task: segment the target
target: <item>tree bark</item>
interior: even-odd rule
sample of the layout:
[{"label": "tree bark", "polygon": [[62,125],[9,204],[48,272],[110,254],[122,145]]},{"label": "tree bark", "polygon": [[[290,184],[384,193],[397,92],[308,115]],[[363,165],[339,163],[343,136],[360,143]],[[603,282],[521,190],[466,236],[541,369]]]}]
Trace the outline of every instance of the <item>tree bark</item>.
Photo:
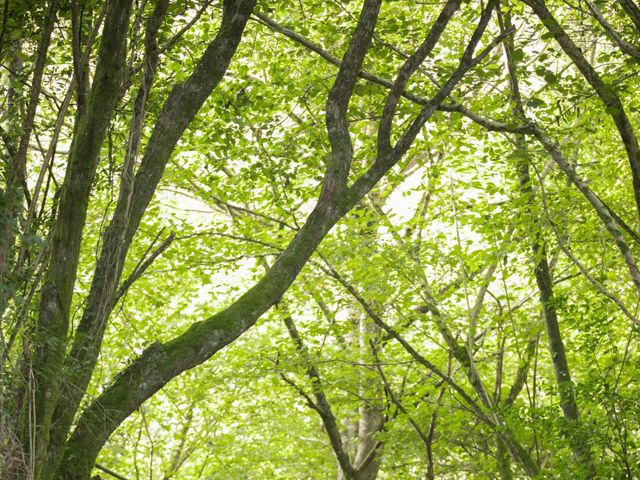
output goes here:
[{"label": "tree bark", "polygon": [[[611,85],[606,84],[581,51],[554,17],[547,7],[544,0],[523,0],[535,13],[573,63],[600,98],[605,106],[605,110],[612,118],[618,131],[627,155],[632,177],[632,187],[636,204],[636,214],[640,222],[640,148],[632,125],[618,96]],[[631,0],[620,1],[623,6],[632,4]]]},{"label": "tree bark", "polygon": [[[319,243],[333,226],[360,198],[353,199],[352,203],[343,202],[352,151],[346,120],[347,107],[376,23],[380,0],[367,0],[364,6],[358,24],[327,102],[327,128],[332,145],[332,153],[318,202],[305,224],[265,276],[253,287],[228,308],[204,321],[195,323],[184,333],[165,344],[156,342],[117,377],[111,385],[84,410],[67,444],[64,456],[57,475],[66,480],[84,480],[89,474],[99,450],[115,428],[141,404],[174,377],[208,359],[216,352],[234,340],[256,322],[259,317],[278,301],[294,280]],[[145,164],[144,159],[138,176],[143,175]],[[158,179],[162,172],[154,169]],[[185,95],[178,86],[178,94]],[[210,72],[200,71],[201,76]]]},{"label": "tree bark", "polygon": [[[380,465],[380,460],[383,446],[375,436],[383,430],[385,422],[385,417],[383,413],[382,394],[382,388],[379,377],[373,372],[365,370],[362,374],[360,385],[361,395],[366,401],[359,408],[358,442],[354,458],[354,464],[360,475],[361,480],[373,480],[377,478]],[[380,328],[367,317],[361,316],[359,323],[359,339],[362,362],[366,364],[372,361],[370,353],[370,340],[375,343],[380,337]]]},{"label": "tree bark", "polygon": [[622,7],[624,11],[632,22],[640,34],[640,9],[633,0],[619,0],[619,3]]},{"label": "tree bark", "polygon": [[[578,407],[575,395],[575,387],[572,381],[567,358],[558,320],[557,312],[554,301],[553,284],[547,259],[546,250],[538,227],[532,227],[530,233],[535,276],[540,296],[540,300],[543,310],[548,347],[550,352],[560,399],[560,405],[569,429],[567,434],[572,450],[581,469],[580,478],[592,478],[595,470],[590,452],[590,442],[575,431],[580,424]],[[538,219],[531,216],[531,205],[533,201],[533,194],[527,159],[522,159],[518,167],[518,171],[521,193],[528,198],[529,221],[533,224],[538,224]]]},{"label": "tree bark", "polygon": [[[529,225],[530,246],[533,259],[534,273],[539,292],[544,318],[547,340],[559,392],[560,404],[565,420],[571,429],[579,426],[579,417],[577,401],[563,342],[553,295],[553,283],[547,259],[546,248],[540,228],[540,219],[535,213],[535,198],[529,168],[529,158],[525,138],[519,134],[514,141],[518,155],[516,167],[520,191],[525,200],[525,212]],[[514,115],[522,120],[526,120],[518,79],[515,61],[513,57],[514,48],[512,43],[506,42],[505,47]],[[581,475],[587,478],[592,478],[594,467],[590,452],[589,442],[580,441],[575,433],[570,431],[567,436],[573,452],[582,471]],[[511,16],[507,14],[504,27],[511,27]]]},{"label": "tree bark", "polygon": [[[33,360],[33,372],[35,384],[35,407],[36,425],[35,451],[29,453],[36,456],[35,479],[45,478],[50,473],[45,470],[51,422],[55,406],[59,397],[60,375],[66,350],[69,324],[69,313],[77,271],[80,248],[91,188],[100,156],[100,151],[121,87],[124,75],[126,44],[132,0],[115,0],[109,4],[102,37],[102,42],[86,113],[78,117],[74,138],[72,143],[56,221],[54,225],[50,260],[41,294],[40,308],[34,335],[36,350]],[[22,431],[28,432],[26,424]]]},{"label": "tree bark", "polygon": [[8,275],[11,268],[10,261],[17,231],[17,223],[27,187],[26,178],[26,168],[29,143],[34,125],[36,112],[42,89],[42,81],[49,47],[58,9],[58,0],[50,0],[47,14],[37,49],[27,107],[20,129],[17,149],[7,163],[7,168],[4,192],[0,192],[0,319],[3,315],[14,289],[13,282],[8,279]]},{"label": "tree bark", "polygon": [[47,470],[53,472],[60,460],[71,423],[91,377],[97,359],[100,342],[94,348],[77,349],[77,345],[82,343],[86,334],[87,317],[95,317],[98,332],[91,332],[101,339],[108,316],[114,304],[113,299],[126,253],[122,248],[121,238],[113,235],[114,229],[120,237],[126,229],[129,213],[134,170],[143,128],[145,106],[149,91],[152,85],[158,60],[158,53],[155,38],[163,20],[168,6],[168,0],[161,0],[156,3],[154,11],[150,17],[146,31],[144,64],[145,68],[134,104],[132,122],[124,162],[118,203],[125,205],[123,214],[114,217],[103,240],[102,254],[96,267],[92,284],[80,325],[75,334],[71,355],[66,358],[63,371],[64,379],[61,386],[61,394],[55,410],[53,418]]}]

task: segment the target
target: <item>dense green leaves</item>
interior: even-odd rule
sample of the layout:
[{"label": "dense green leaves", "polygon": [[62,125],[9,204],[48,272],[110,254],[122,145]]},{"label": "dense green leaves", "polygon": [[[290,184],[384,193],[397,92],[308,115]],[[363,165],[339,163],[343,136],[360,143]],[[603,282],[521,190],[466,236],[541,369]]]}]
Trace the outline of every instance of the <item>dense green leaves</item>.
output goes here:
[{"label": "dense green leaves", "polygon": [[[155,36],[159,65],[149,73],[151,51],[145,43],[159,1],[134,2],[126,29],[125,79],[111,95],[116,108],[103,121],[104,139],[83,122],[102,118],[86,97],[93,84],[101,48],[116,38],[103,31],[103,2],[5,2],[1,39],[2,139],[0,275],[2,381],[0,385],[0,477],[81,479],[110,470],[126,478],[294,479],[507,478],[635,478],[640,475],[637,284],[633,269],[639,252],[633,151],[638,121],[638,35],[632,2],[488,2],[494,10],[474,55],[490,46],[484,59],[465,73],[415,136],[407,152],[386,164],[377,139],[385,101],[403,63],[420,46],[444,5],[411,1],[382,2],[374,33],[343,119],[354,151],[348,158],[347,184],[333,185],[339,143],[326,126],[327,100],[363,9],[377,2],[258,2],[248,23],[228,12],[250,12],[247,1],[169,1]],[[408,81],[393,118],[390,140],[394,146],[458,67],[486,4],[465,1],[449,21],[437,45]],[[57,14],[39,90],[33,86],[43,19],[50,4]],[[57,311],[61,334],[49,335],[47,309],[60,307],[57,284],[73,289],[70,308]],[[65,174],[87,185],[87,196],[63,203]],[[383,165],[382,178],[360,199],[349,189]],[[97,146],[69,168],[72,142],[87,137]],[[57,235],[81,235],[78,257],[52,240]],[[570,382],[558,374],[558,344],[564,349]],[[65,365],[37,365],[41,351],[49,351]],[[93,348],[100,352],[94,369],[77,359]],[[218,36],[224,39],[202,73],[203,57]],[[96,305],[98,322],[88,330],[80,325]],[[17,149],[22,141],[29,145],[23,174]],[[169,164],[139,165],[160,151]],[[30,97],[38,101],[31,129],[28,111]],[[86,222],[65,223],[69,212],[86,216]],[[91,285],[103,285],[104,301],[95,300]],[[90,385],[69,380],[83,368]],[[148,206],[136,196],[146,188],[153,196]],[[97,165],[95,173],[77,166],[83,161]],[[558,335],[550,330],[550,315],[556,315]],[[144,209],[139,228],[131,212]],[[186,124],[184,132],[166,134],[177,124]],[[574,402],[575,415],[567,415],[567,398]],[[545,289],[541,264],[550,267]],[[147,88],[141,111],[135,100]],[[80,450],[94,440],[92,455]],[[124,232],[133,227],[131,246]]]}]

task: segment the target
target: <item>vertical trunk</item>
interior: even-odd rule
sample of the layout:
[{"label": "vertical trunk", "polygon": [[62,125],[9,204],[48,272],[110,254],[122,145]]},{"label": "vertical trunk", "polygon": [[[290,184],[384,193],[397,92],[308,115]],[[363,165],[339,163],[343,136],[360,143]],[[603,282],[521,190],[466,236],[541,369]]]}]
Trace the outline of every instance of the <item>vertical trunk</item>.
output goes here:
[{"label": "vertical trunk", "polygon": [[[346,421],[342,422],[344,426],[341,432],[341,435],[344,441],[345,449],[351,458],[355,458],[357,447],[357,443],[359,436],[360,420],[360,412],[359,408],[352,408],[347,415]],[[345,348],[352,350],[358,348],[359,342],[359,335],[358,331],[359,319],[359,315],[355,308],[350,307],[348,315],[350,328],[345,336]],[[336,480],[348,480],[343,468],[338,468]]]},{"label": "vertical trunk", "polygon": [[[382,395],[382,385],[379,377],[372,372],[366,371],[360,374],[358,390],[360,396],[365,402],[356,409],[356,417],[349,422],[344,436],[346,445],[351,448],[350,454],[354,457],[352,464],[358,475],[358,480],[376,480],[380,466],[381,443],[374,436],[383,429],[385,420],[383,412]],[[371,363],[369,339],[375,338],[379,334],[380,328],[363,315],[359,315],[358,320],[353,323],[354,331],[352,346],[360,350],[362,364]],[[337,476],[337,480],[345,480],[349,478],[341,468]]]},{"label": "vertical trunk", "polygon": [[[102,43],[86,114],[79,116],[69,156],[69,160],[51,243],[51,259],[45,276],[38,318],[33,339],[37,348],[32,361],[35,386],[34,410],[37,422],[35,432],[35,449],[29,453],[35,457],[35,479],[46,478],[52,474],[46,469],[50,427],[54,410],[59,397],[60,375],[66,350],[70,310],[77,271],[83,229],[86,217],[92,183],[96,172],[103,140],[119,95],[123,77],[129,14],[132,0],[114,0],[109,5],[102,37]],[[27,432],[31,426],[25,425],[22,430]]]},{"label": "vertical trunk", "polygon": [[510,461],[509,453],[503,441],[500,437],[496,437],[496,457],[498,472],[501,480],[512,480],[513,478]]},{"label": "vertical trunk", "polygon": [[[358,431],[358,441],[354,458],[354,466],[359,470],[361,480],[375,480],[378,474],[380,463],[381,445],[375,435],[383,429],[385,420],[383,411],[382,387],[380,378],[375,372],[366,370],[362,374],[360,385],[361,396],[367,401],[359,408]],[[380,332],[380,328],[367,317],[361,316],[359,323],[359,339],[362,362],[366,364],[371,362],[369,340],[375,341]]]},{"label": "vertical trunk", "polygon": [[558,320],[556,308],[554,303],[553,284],[547,259],[546,250],[538,225],[538,219],[532,215],[533,194],[529,171],[528,160],[523,156],[518,166],[518,173],[521,191],[528,201],[527,209],[530,223],[535,226],[530,228],[531,242],[535,275],[540,295],[540,300],[543,310],[548,346],[550,352],[560,399],[560,405],[569,428],[568,435],[572,450],[580,467],[580,478],[592,478],[594,470],[590,452],[589,442],[579,436],[575,430],[579,425],[579,415],[574,386],[572,381]]},{"label": "vertical trunk", "polygon": [[7,89],[6,110],[1,116],[9,121],[4,140],[4,146],[2,158],[3,175],[6,181],[0,192],[0,320],[5,310],[7,303],[15,287],[15,279],[11,278],[12,263],[12,250],[17,228],[17,216],[23,200],[21,187],[17,172],[17,142],[19,137],[20,101],[19,75],[23,68],[23,62],[20,42],[15,42],[8,53],[10,60],[10,70],[7,75],[9,85]]},{"label": "vertical trunk", "polygon": [[256,0],[226,0],[224,7],[222,23],[217,36],[210,44],[190,77],[183,84],[175,86],[165,103],[156,123],[133,184],[131,178],[123,179],[123,188],[113,216],[104,236],[103,246],[84,311],[76,333],[71,351],[65,362],[65,382],[71,386],[66,397],[56,411],[56,416],[60,421],[56,429],[60,440],[65,438],[83,394],[96,364],[108,318],[113,307],[114,294],[121,276],[126,256],[136,231],[154,193],[175,146],[185,130],[203,104],[222,79],[238,46],[249,16]]},{"label": "vertical trunk", "polygon": [[[560,398],[560,405],[570,430],[578,426],[579,416],[575,393],[566,356],[553,297],[553,284],[546,254],[546,247],[539,226],[540,220],[534,212],[535,200],[529,168],[529,156],[525,139],[521,134],[515,138],[515,145],[519,155],[516,167],[521,194],[525,199],[525,212],[530,226],[529,231],[534,270],[543,311],[548,345],[550,351]],[[509,40],[505,44],[512,99],[514,103],[514,114],[525,121],[526,117],[519,86],[515,61],[513,56],[514,48],[513,41]],[[568,435],[572,450],[581,469],[581,478],[592,478],[594,468],[590,453],[589,443],[579,440],[574,432],[569,431]],[[529,2],[548,28],[552,30],[558,40],[566,51],[567,44],[573,44],[566,35],[550,24],[555,22],[541,0],[530,0]],[[581,71],[593,68],[588,64],[584,65],[580,60],[586,62],[580,51],[579,58],[572,57]],[[507,13],[501,28],[511,28],[511,18]],[[600,79],[588,79],[595,89]],[[594,70],[593,75],[597,76]]]},{"label": "vertical trunk", "polygon": [[15,239],[17,223],[23,203],[26,190],[26,171],[28,147],[35,121],[36,111],[40,97],[43,75],[52,33],[55,22],[58,6],[58,0],[50,0],[45,21],[38,45],[27,105],[25,115],[20,128],[17,150],[9,155],[14,157],[7,162],[5,193],[0,193],[0,319],[4,313],[13,290],[6,280],[10,267],[9,263],[10,255]]},{"label": "vertical trunk", "polygon": [[[356,80],[372,37],[380,4],[380,0],[366,0],[364,6],[327,103],[327,129],[332,142],[332,152],[316,206],[287,248],[278,258],[264,277],[225,310],[191,326],[187,331],[164,344],[156,342],[114,379],[113,383],[83,411],[70,438],[66,443],[65,454],[56,474],[63,479],[84,479],[90,471],[100,450],[116,427],[146,400],[177,375],[202,363],[254,325],[258,318],[276,303],[290,286],[323,238],[342,216],[353,207],[358,198],[350,204],[345,200],[346,180],[351,159],[348,146],[344,145],[349,138],[346,114]],[[150,165],[160,177],[164,165]],[[198,68],[198,74],[206,77],[210,72]],[[138,175],[144,177],[144,160]],[[190,109],[194,104],[187,102],[185,108]],[[182,97],[190,92],[178,91]]]},{"label": "vertical trunk", "polygon": [[[499,436],[495,436],[496,448],[496,461],[498,473],[501,480],[512,480],[512,472],[509,454],[505,444]],[[498,405],[502,402],[501,393],[503,382],[503,372],[504,362],[505,340],[500,332],[498,339],[499,348],[496,357],[496,375],[494,389],[494,400]],[[500,329],[503,329],[501,324]]]},{"label": "vertical trunk", "polygon": [[[169,0],[162,0],[157,3],[146,30],[145,43],[144,70],[135,100],[126,153],[124,158],[118,205],[125,205],[122,214],[114,217],[104,236],[103,247],[83,314],[82,320],[88,316],[98,318],[98,329],[104,328],[108,316],[113,306],[113,300],[124,262],[126,250],[123,250],[121,237],[126,230],[130,209],[131,191],[133,184],[133,174],[138,155],[142,132],[147,98],[152,85],[158,60],[158,52],[156,42],[156,34],[166,13]],[[47,468],[52,471],[62,456],[65,440],[76,410],[90,379],[97,356],[99,347],[99,342],[96,349],[83,349],[81,356],[77,354],[77,347],[72,349],[72,363],[66,358],[64,373],[66,374],[59,401],[54,412],[54,420],[51,435],[50,462]],[[88,333],[80,327],[75,333],[74,348]],[[101,332],[89,332],[95,336]],[[84,327],[86,321],[82,321],[80,325]]]}]

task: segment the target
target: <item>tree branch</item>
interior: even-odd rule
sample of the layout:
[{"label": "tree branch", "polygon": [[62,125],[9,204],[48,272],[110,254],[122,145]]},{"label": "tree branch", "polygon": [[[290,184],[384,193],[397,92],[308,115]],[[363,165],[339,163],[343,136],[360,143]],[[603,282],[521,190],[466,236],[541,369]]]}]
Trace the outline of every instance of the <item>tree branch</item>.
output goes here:
[{"label": "tree branch", "polygon": [[598,73],[588,61],[580,49],[567,34],[549,10],[546,5],[544,0],[523,0],[534,12],[574,64],[602,101],[605,106],[605,110],[612,118],[617,128],[627,155],[632,175],[632,185],[638,217],[640,220],[640,148],[632,125],[628,118],[622,103],[611,85],[605,83]]},{"label": "tree branch", "polygon": [[636,61],[640,62],[640,49],[639,49],[622,38],[620,35],[603,16],[598,5],[590,0],[585,0],[588,7],[594,17],[602,27],[609,38],[611,38],[621,51],[635,59]]},{"label": "tree branch", "polygon": [[323,390],[321,377],[319,372],[309,357],[308,350],[301,337],[296,327],[292,317],[285,305],[279,304],[278,309],[283,313],[283,319],[290,337],[293,341],[305,364],[306,374],[310,381],[312,390],[316,401],[314,402],[315,408],[321,418],[327,434],[329,438],[331,446],[342,470],[348,479],[357,480],[359,477],[358,473],[353,466],[344,447],[338,425],[330,404]]}]

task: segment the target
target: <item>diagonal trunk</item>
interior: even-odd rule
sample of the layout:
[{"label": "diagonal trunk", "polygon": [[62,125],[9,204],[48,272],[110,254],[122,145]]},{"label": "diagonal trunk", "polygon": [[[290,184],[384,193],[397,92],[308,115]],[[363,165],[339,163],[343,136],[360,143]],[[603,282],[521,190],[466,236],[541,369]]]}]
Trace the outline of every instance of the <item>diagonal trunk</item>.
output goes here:
[{"label": "diagonal trunk", "polygon": [[640,34],[640,7],[632,0],[619,0],[619,3],[628,17],[632,22]]},{"label": "diagonal trunk", "polygon": [[355,83],[372,36],[380,4],[379,0],[367,0],[327,103],[327,129],[332,142],[332,153],[318,202],[305,224],[263,278],[228,308],[204,321],[195,323],[183,334],[164,344],[156,342],[116,378],[112,384],[84,410],[66,446],[65,455],[56,475],[64,479],[84,479],[89,475],[99,451],[117,426],[145,401],[177,375],[200,364],[238,337],[255,323],[259,317],[278,301],[294,280],[329,230],[360,200],[361,196],[352,196],[350,202],[345,200],[346,183],[351,157],[351,150],[346,118],[347,108]]},{"label": "diagonal trunk", "polygon": [[[535,13],[544,25],[589,84],[605,106],[605,112],[610,115],[617,129],[626,153],[632,177],[632,187],[636,204],[636,215],[640,219],[640,147],[633,127],[626,113],[622,103],[612,86],[606,83],[587,59],[581,50],[573,41],[548,9],[544,0],[523,0]],[[621,0],[621,4],[627,12],[639,11],[632,0]]]}]

